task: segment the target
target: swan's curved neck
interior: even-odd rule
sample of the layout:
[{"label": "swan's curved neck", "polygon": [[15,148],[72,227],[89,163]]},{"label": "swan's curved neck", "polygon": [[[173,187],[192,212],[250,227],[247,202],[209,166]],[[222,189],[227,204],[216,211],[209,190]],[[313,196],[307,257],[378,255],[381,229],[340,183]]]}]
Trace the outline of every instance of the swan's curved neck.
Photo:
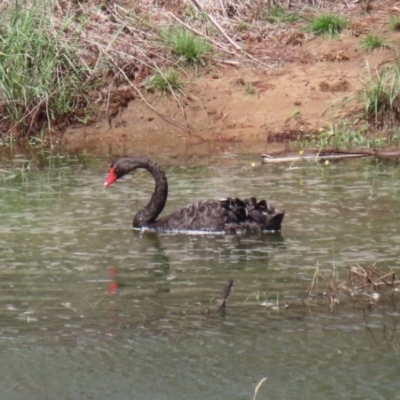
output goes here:
[{"label": "swan's curved neck", "polygon": [[133,222],[133,227],[139,228],[148,226],[155,221],[164,208],[165,206],[168,194],[168,183],[164,172],[158,164],[146,158],[129,158],[127,164],[127,172],[142,168],[150,172],[155,181],[155,190],[148,204],[135,215]]}]

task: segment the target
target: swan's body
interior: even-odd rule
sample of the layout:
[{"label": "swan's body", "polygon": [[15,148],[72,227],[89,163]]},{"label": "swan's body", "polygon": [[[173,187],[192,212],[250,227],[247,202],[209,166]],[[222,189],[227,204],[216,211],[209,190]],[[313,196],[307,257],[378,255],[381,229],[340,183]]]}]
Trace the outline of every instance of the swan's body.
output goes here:
[{"label": "swan's body", "polygon": [[133,228],[138,229],[162,232],[211,233],[253,233],[267,231],[280,231],[285,212],[278,212],[264,200],[257,202],[254,197],[244,200],[229,198],[221,200],[206,200],[191,204],[157,220],[166,203],[168,192],[167,180],[164,172],[156,163],[149,159],[136,157],[121,157],[113,162],[110,168],[105,187],[109,186],[124,175],[136,169],[143,168],[149,171],[154,178],[156,183],[154,192],[149,203],[136,214],[133,221]]}]

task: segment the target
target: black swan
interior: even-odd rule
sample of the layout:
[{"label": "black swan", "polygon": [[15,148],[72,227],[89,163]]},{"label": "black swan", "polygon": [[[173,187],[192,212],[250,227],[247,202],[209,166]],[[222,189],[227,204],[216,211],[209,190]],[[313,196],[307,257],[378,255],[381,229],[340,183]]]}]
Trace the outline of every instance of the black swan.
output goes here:
[{"label": "black swan", "polygon": [[256,233],[264,231],[280,231],[285,212],[277,212],[264,200],[257,202],[256,198],[241,200],[237,198],[230,198],[219,200],[206,200],[191,204],[157,220],[166,203],[168,192],[167,180],[163,169],[156,163],[148,158],[134,157],[121,157],[114,161],[110,167],[107,179],[103,186],[107,187],[126,174],[140,168],[146,169],[155,178],[155,189],[150,202],[135,215],[133,222],[133,229],[148,230],[159,232],[218,233],[238,234],[243,233]]}]

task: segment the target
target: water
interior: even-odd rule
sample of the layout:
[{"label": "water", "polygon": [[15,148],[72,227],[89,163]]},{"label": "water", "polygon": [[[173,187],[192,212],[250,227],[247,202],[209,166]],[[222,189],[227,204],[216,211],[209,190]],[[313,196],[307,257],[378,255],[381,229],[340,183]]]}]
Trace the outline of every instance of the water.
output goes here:
[{"label": "water", "polygon": [[[332,309],[322,296],[305,305],[306,293],[318,265],[322,273],[315,293],[321,295],[330,282],[329,276],[337,272],[345,279],[347,264],[357,264],[366,267],[374,263],[383,270],[390,268],[400,274],[400,215],[400,171],[395,161],[358,160],[328,165],[300,164],[298,169],[285,165],[251,167],[257,156],[224,156],[189,160],[157,159],[165,166],[170,185],[170,194],[166,213],[197,199],[255,195],[268,198],[277,208],[287,210],[282,235],[270,234],[250,236],[194,236],[141,234],[130,229],[134,212],[149,199],[154,183],[144,171],[128,176],[107,190],[102,189],[108,163],[101,159],[46,159],[32,165],[29,173],[18,173],[21,163],[4,162],[0,169],[16,173],[15,178],[1,181],[0,194],[0,377],[1,398],[14,400],[27,399],[252,399],[257,382],[268,376],[256,399],[400,399],[399,320],[399,300],[397,292],[375,304],[368,299],[344,299]],[[224,315],[215,312],[221,291],[230,278],[234,282]]]}]

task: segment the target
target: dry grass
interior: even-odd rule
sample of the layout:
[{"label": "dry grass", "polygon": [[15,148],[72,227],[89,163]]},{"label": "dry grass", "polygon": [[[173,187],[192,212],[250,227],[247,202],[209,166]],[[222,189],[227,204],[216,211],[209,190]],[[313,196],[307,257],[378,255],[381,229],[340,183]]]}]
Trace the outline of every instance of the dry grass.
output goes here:
[{"label": "dry grass", "polygon": [[[234,39],[242,21],[249,21],[256,34],[258,30],[276,29],[276,27],[260,19],[263,11],[269,7],[269,1],[263,0],[220,1],[200,0],[172,0],[160,3],[154,0],[116,1],[105,2],[98,0],[87,2],[61,1],[52,0],[49,3],[53,27],[53,33],[61,31],[64,21],[68,19],[72,20],[68,28],[59,39],[67,46],[72,36],[79,32],[81,46],[78,51],[82,65],[88,67],[92,74],[103,73],[103,77],[110,79],[109,74],[110,70],[114,72],[113,77],[116,84],[126,77],[135,80],[151,75],[150,70],[155,70],[170,66],[171,62],[159,37],[159,31],[172,25],[186,29],[207,40],[221,52],[219,58],[224,59],[223,55],[235,55],[241,58],[247,58],[240,47]],[[327,6],[323,0],[307,1],[291,0],[292,9],[303,9],[305,5],[319,8],[345,10],[341,2],[330,2]],[[12,7],[11,2],[6,2],[0,5],[0,10],[3,14]],[[286,8],[287,0],[273,2]],[[32,0],[25,2],[25,7],[36,2]]]},{"label": "dry grass", "polygon": [[317,263],[313,278],[307,289],[307,295],[303,303],[308,307],[324,307],[328,306],[332,312],[341,304],[344,305],[356,302],[357,306],[362,305],[371,305],[393,300],[393,296],[399,296],[400,283],[397,279],[394,271],[389,269],[384,271],[379,268],[374,264],[365,268],[357,264],[348,265],[346,269],[347,271],[347,277],[340,277],[338,269],[326,270],[321,270]]}]

